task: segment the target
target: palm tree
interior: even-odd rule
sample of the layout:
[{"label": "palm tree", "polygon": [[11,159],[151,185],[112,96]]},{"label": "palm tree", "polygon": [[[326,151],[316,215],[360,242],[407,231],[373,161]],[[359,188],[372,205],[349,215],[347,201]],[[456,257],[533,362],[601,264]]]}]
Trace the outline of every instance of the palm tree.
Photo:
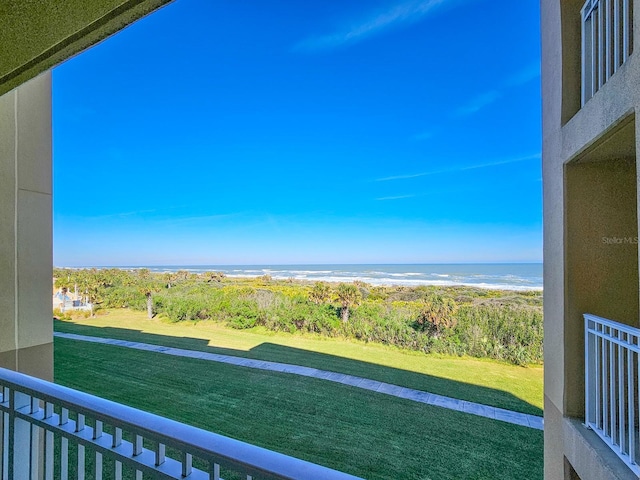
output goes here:
[{"label": "palm tree", "polygon": [[153,319],[153,306],[152,293],[160,291],[160,287],[156,282],[148,281],[138,285],[138,291],[146,296],[146,300],[147,314],[149,319]]},{"label": "palm tree", "polygon": [[331,288],[328,283],[324,282],[316,282],[312,288],[309,294],[309,298],[314,304],[319,305],[328,301],[330,297]]},{"label": "palm tree", "polygon": [[150,278],[151,274],[150,275],[150,270],[146,268],[142,268],[138,270],[137,269],[137,273],[140,278],[146,280]]},{"label": "palm tree", "polygon": [[459,307],[454,300],[437,295],[432,295],[424,301],[418,316],[418,323],[424,328],[426,327],[432,330],[434,337],[439,337],[445,329],[453,328],[457,322],[455,315]]},{"label": "palm tree", "polygon": [[172,272],[166,272],[163,276],[164,281],[166,282],[167,288],[169,288],[170,289],[177,278],[176,274]]},{"label": "palm tree", "polygon": [[212,271],[208,271],[201,274],[202,277],[207,283],[216,282],[220,283],[225,276],[226,275],[222,272]]},{"label": "palm tree", "polygon": [[94,305],[98,302],[101,293],[106,284],[106,281],[98,270],[94,268],[90,270],[83,270],[79,272],[78,284],[80,282],[81,291],[85,293],[91,309],[91,316],[94,317],[95,315]]},{"label": "palm tree", "polygon": [[176,274],[177,279],[183,280],[183,281],[188,279],[190,276],[190,272],[186,270],[179,270]]},{"label": "palm tree", "polygon": [[349,311],[350,307],[359,305],[362,299],[362,294],[356,285],[352,284],[339,283],[337,290],[337,299],[341,305],[342,308],[341,313],[342,321],[346,323],[349,318]]}]

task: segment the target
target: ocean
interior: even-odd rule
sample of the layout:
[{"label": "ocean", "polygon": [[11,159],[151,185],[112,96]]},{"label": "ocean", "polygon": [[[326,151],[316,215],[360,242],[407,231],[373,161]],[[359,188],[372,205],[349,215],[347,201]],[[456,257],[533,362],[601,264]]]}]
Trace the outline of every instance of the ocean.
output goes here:
[{"label": "ocean", "polygon": [[[462,285],[488,289],[523,290],[543,290],[543,272],[541,263],[513,263],[511,264],[412,264],[390,265],[381,264],[355,265],[342,264],[336,265],[209,265],[187,266],[159,266],[145,267],[154,272],[163,272],[185,270],[195,273],[210,271],[220,271],[231,277],[252,277],[268,275],[275,279],[290,279],[312,281],[343,282],[361,281],[374,285],[390,285],[413,286],[427,285],[448,286]],[[123,268],[141,268],[132,266]]]}]

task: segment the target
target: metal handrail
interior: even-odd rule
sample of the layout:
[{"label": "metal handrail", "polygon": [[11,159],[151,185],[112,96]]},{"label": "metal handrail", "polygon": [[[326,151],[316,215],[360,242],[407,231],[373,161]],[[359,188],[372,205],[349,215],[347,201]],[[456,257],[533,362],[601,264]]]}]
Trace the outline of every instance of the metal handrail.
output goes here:
[{"label": "metal handrail", "polygon": [[640,388],[640,329],[623,324],[591,314],[584,314],[585,328],[585,425],[596,433],[609,447],[636,475],[640,476],[640,467],[637,462],[640,455],[638,448],[638,435],[640,431],[640,406],[637,394]]},{"label": "metal handrail", "polygon": [[582,72],[581,104],[584,106],[624,63],[633,51],[633,25],[631,0],[586,0],[580,12],[582,28],[581,56]]},{"label": "metal handrail", "polygon": [[[184,478],[186,473],[191,478],[220,478],[220,468],[226,468],[252,477],[274,479],[310,479],[345,480],[358,478],[348,474],[272,451],[82,392],[16,372],[0,368],[0,416],[9,417],[7,429],[16,418],[41,428],[46,432],[57,434],[80,445],[89,447],[100,455],[104,454],[146,473],[157,473],[160,478]],[[208,473],[191,467],[191,456],[204,460],[210,465]],[[165,446],[182,452],[182,460],[173,460],[164,456]],[[142,439],[154,441],[157,446],[153,452],[142,447]],[[129,442],[122,439],[122,431],[130,433],[135,441]],[[113,427],[113,435],[102,432],[102,424]],[[17,395],[27,396],[31,399],[18,404]],[[94,427],[87,425],[86,418],[93,419]],[[76,415],[76,420],[69,418],[68,411]],[[11,448],[5,445],[5,452]],[[7,436],[2,434],[0,441]]]}]

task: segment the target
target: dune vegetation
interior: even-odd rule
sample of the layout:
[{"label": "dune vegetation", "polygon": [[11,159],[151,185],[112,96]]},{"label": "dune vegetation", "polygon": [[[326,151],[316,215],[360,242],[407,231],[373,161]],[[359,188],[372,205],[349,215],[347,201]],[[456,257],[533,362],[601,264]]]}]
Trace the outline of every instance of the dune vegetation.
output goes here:
[{"label": "dune vegetation", "polygon": [[[374,286],[361,282],[334,284],[322,282],[304,282],[292,280],[275,280],[267,275],[254,278],[230,278],[219,272],[196,274],[186,271],[154,273],[146,269],[129,270],[115,269],[55,269],[54,274],[55,287],[80,291],[94,305],[97,313],[101,309],[125,308],[146,311],[149,317],[158,317],[168,322],[214,321],[238,329],[264,328],[268,330],[293,333],[300,332],[390,345],[413,351],[503,360],[518,365],[542,363],[542,293],[533,291],[524,292],[498,291],[465,287],[405,286]],[[69,317],[58,310],[53,314],[59,318]]]}]

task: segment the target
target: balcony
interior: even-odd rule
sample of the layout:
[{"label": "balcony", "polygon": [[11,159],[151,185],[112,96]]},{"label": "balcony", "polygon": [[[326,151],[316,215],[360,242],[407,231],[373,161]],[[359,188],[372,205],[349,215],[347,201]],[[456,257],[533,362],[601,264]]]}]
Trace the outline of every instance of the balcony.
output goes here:
[{"label": "balcony", "polygon": [[597,434],[622,460],[640,478],[640,466],[637,462],[640,457],[639,441],[640,427],[640,402],[638,397],[640,349],[640,329],[631,327],[593,315],[585,314],[585,424]]},{"label": "balcony", "polygon": [[632,53],[633,45],[632,0],[587,0],[581,10],[582,28],[582,84],[581,101],[582,107],[594,95],[624,63]]},{"label": "balcony", "polygon": [[180,479],[217,479],[227,478],[348,480],[356,477],[213,433],[29,376],[0,368],[0,480],[91,478]]}]

